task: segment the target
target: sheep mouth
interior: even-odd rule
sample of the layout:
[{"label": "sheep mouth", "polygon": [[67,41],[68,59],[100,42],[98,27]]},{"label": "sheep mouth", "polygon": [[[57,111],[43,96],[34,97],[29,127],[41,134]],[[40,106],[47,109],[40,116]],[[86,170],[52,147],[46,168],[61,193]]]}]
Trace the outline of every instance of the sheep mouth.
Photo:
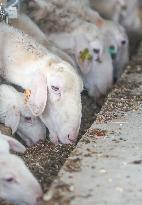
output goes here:
[{"label": "sheep mouth", "polygon": [[73,140],[74,139],[69,139],[69,136],[65,142],[63,141],[57,136],[57,144],[66,144],[75,145],[76,144],[76,140],[75,139]]}]

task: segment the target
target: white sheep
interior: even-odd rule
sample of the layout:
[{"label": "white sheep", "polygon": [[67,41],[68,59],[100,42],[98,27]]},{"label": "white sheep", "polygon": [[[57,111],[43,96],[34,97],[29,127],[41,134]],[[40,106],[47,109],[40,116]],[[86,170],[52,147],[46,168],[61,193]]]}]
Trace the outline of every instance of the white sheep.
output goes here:
[{"label": "white sheep", "polygon": [[29,109],[26,105],[24,101],[24,94],[19,92],[14,88],[12,86],[6,85],[2,84],[4,85],[0,85],[0,122],[4,124],[12,129],[12,134],[17,133],[25,142],[28,146],[30,146],[36,143],[41,139],[45,139],[46,135],[46,128],[38,117],[33,116]]},{"label": "white sheep", "polygon": [[32,174],[28,169],[21,158],[13,154],[2,154],[0,157],[0,197],[8,201],[17,205],[38,205],[42,199],[42,191],[40,185]]},{"label": "white sheep", "polygon": [[11,203],[13,203],[19,205],[25,204],[30,205],[38,205],[42,200],[43,195],[42,190],[39,184],[36,179],[26,166],[23,160],[19,157],[13,154],[10,154],[10,150],[23,153],[24,151],[25,153],[25,147],[16,140],[11,137],[4,135],[0,133],[0,197]]},{"label": "white sheep", "polygon": [[106,39],[108,50],[112,58],[113,62],[114,77],[114,81],[116,81],[120,76],[123,72],[125,67],[128,63],[129,59],[129,42],[127,34],[124,28],[119,24],[109,20],[103,20],[102,22],[98,27],[104,35]]},{"label": "white sheep", "polygon": [[82,82],[80,78],[76,72],[70,64],[64,61],[52,53],[37,42],[29,36],[24,33],[5,24],[0,24],[0,48],[4,55],[3,56],[0,61],[1,68],[1,74],[8,80],[21,86],[27,90],[29,95],[27,97],[27,106],[31,111],[34,116],[39,116],[48,128],[50,133],[50,137],[52,141],[56,142],[68,143],[72,143],[76,141],[81,121],[81,98],[80,94],[82,90]]}]

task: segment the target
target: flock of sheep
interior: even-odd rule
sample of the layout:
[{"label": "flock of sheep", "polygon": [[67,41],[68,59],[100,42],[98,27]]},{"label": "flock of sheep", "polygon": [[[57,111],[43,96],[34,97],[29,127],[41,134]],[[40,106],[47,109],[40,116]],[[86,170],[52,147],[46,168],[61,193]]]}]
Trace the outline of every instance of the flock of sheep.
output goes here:
[{"label": "flock of sheep", "polygon": [[[114,83],[118,80],[129,60],[129,37],[140,35],[142,31],[140,10],[142,2],[134,0],[89,0],[58,0],[25,0],[25,10],[19,12],[18,19],[9,21],[9,25],[3,22],[0,23],[0,122],[6,126],[11,128],[12,134],[17,133],[27,146],[31,146],[39,141],[46,139],[46,128],[48,128],[50,140],[55,144],[61,143],[66,144],[72,144],[76,142],[80,126],[82,113],[81,96],[81,92],[85,89],[97,105],[101,106],[104,98]],[[12,138],[0,133],[0,197],[15,204],[26,205],[37,205],[42,201],[43,195],[41,187],[35,178],[25,165],[21,158],[11,153],[11,150],[22,153],[26,150],[23,144]]]}]

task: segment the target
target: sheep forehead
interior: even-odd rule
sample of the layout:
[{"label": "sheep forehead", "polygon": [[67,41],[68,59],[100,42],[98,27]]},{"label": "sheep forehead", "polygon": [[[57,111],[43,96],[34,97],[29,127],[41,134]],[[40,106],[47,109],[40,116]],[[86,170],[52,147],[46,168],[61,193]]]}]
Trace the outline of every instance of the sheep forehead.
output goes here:
[{"label": "sheep forehead", "polygon": [[75,77],[75,74],[69,71],[70,72],[63,70],[58,71],[55,75],[60,79],[61,79],[61,83],[63,86],[64,90],[69,90],[73,88],[77,88],[79,84],[77,77],[76,75]]},{"label": "sheep forehead", "polygon": [[10,174],[10,173],[14,175],[14,176],[18,176],[19,177],[22,172],[25,172],[25,166],[22,160],[23,159],[21,159],[18,157],[12,154],[3,154],[5,155],[1,155],[0,158],[0,163],[1,171],[0,176],[8,174]]},{"label": "sheep forehead", "polygon": [[99,39],[95,39],[97,40],[93,41],[90,43],[91,47],[98,48],[102,49],[103,48],[103,44]]},{"label": "sheep forehead", "polygon": [[111,38],[115,38],[119,43],[120,39],[121,41],[123,37],[123,34],[120,30],[117,24],[116,24],[112,22],[111,22],[108,27],[108,32],[109,30],[111,34]]},{"label": "sheep forehead", "polygon": [[10,154],[4,154],[6,155],[1,155],[0,158],[0,165],[2,163],[3,164],[7,164],[9,166],[13,164],[20,163],[21,164],[19,157],[14,156],[16,155]]},{"label": "sheep forehead", "polygon": [[5,139],[1,138],[1,135],[0,137],[0,153],[9,153],[9,145],[7,141]]},{"label": "sheep forehead", "polygon": [[1,159],[1,156],[0,159],[0,170],[1,170],[0,174],[0,178],[4,177],[2,176],[8,173],[10,169],[9,168],[9,164],[7,160]]},{"label": "sheep forehead", "polygon": [[118,42],[120,42],[124,39],[126,38],[121,34],[123,33],[118,32],[118,35],[116,35],[116,38]]},{"label": "sheep forehead", "polygon": [[67,80],[72,79],[74,81],[78,78],[77,73],[74,68],[70,64],[66,62],[61,60],[60,62],[58,58],[56,62],[54,62],[54,63],[50,70],[49,71],[52,76],[53,73],[53,75],[55,74],[59,76],[63,79],[69,79]]},{"label": "sheep forehead", "polygon": [[16,173],[15,164],[17,168],[18,163],[17,165],[16,162],[14,164],[12,158],[8,156],[11,154],[3,154],[5,155],[1,155],[0,158],[0,168],[1,172],[0,173],[0,177],[7,176],[5,175],[12,173],[10,174]]},{"label": "sheep forehead", "polygon": [[[62,80],[61,81],[63,85],[63,88],[65,85],[65,89],[71,89],[72,87],[76,87],[77,90],[81,88],[82,90],[82,82],[74,68],[68,63],[62,60],[61,60],[58,56],[56,60],[56,58],[52,59],[48,62],[48,73],[46,70],[47,74],[47,80],[51,78],[50,77],[54,76],[58,76],[56,77]],[[60,84],[59,82],[58,84]]]}]

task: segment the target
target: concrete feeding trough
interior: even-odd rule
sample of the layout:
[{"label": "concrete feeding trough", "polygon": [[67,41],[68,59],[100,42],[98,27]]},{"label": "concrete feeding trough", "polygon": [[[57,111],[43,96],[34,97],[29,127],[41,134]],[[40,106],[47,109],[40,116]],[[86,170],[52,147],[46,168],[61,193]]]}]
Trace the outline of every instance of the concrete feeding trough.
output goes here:
[{"label": "concrete feeding trough", "polygon": [[134,56],[118,83],[114,87],[112,91],[108,96],[105,103],[95,121],[83,136],[72,153],[71,154],[60,171],[57,178],[53,183],[51,187],[45,196],[46,204],[70,204],[74,205],[81,204],[85,205],[87,204],[91,205],[96,204],[100,205],[111,204],[141,204],[141,183],[140,181],[142,169],[140,165],[142,163],[141,159],[142,139],[141,135],[142,125],[142,77],[141,79],[142,71],[142,62],[141,58],[142,52],[142,44],[136,56]]}]

